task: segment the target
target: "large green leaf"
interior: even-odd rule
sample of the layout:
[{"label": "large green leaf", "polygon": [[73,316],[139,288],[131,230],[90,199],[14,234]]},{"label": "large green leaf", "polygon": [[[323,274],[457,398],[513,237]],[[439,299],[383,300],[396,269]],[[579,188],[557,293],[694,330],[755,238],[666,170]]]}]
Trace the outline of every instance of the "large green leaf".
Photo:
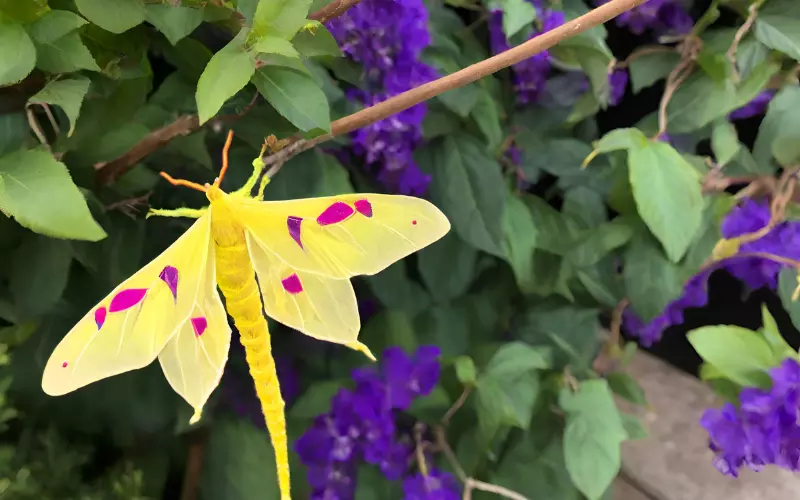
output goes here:
[{"label": "large green leaf", "polygon": [[122,33],[144,22],[146,16],[146,12],[143,0],[75,0],[75,3],[80,13],[93,23],[106,30],[113,33]]},{"label": "large green leaf", "polygon": [[41,70],[52,73],[67,73],[85,69],[99,72],[100,70],[90,51],[84,44],[78,32],[72,32],[58,39],[46,42],[36,43],[36,66]]},{"label": "large green leaf", "polygon": [[22,225],[37,232],[55,237],[96,241],[104,238],[106,234],[92,217],[83,196],[72,180],[64,164],[55,160],[50,154],[39,150],[22,150],[0,158],[0,209],[9,216],[13,217]]},{"label": "large green leaf", "polygon": [[367,277],[366,280],[375,295],[387,308],[406,311],[415,315],[430,305],[430,297],[422,286],[408,277],[406,260],[402,260],[393,264],[378,274]]},{"label": "large green leaf", "polygon": [[452,223],[455,230],[462,239],[479,249],[500,257],[504,255],[501,247],[502,235],[502,220],[507,196],[499,164],[485,153],[480,144],[466,136],[447,137],[437,148],[433,177],[430,188],[431,195],[435,203],[441,207]]},{"label": "large green leaf", "polygon": [[476,384],[477,390],[477,413],[482,435],[486,443],[490,442],[501,426],[509,425],[525,429],[529,426],[535,403],[540,391],[540,381],[531,363],[516,363],[513,367],[497,373],[485,372],[479,376]]},{"label": "large green leaf", "polygon": [[629,149],[629,177],[640,216],[663,245],[669,258],[676,263],[681,259],[692,242],[701,224],[704,205],[699,175],[687,161],[669,144],[658,141],[650,141],[646,147]]},{"label": "large green leaf", "polygon": [[27,317],[33,318],[46,313],[60,300],[67,284],[72,254],[69,243],[65,240],[52,239],[37,235],[29,238],[17,249],[13,257],[14,264],[11,268],[9,284],[17,308]]},{"label": "large green leaf", "polygon": [[770,346],[757,332],[736,326],[730,325],[716,325],[697,328],[687,334],[688,339],[699,355],[706,361],[710,363],[728,378],[744,386],[761,387],[769,387],[770,379],[766,372],[776,364],[774,360]]},{"label": "large green leaf", "polygon": [[188,6],[156,4],[148,4],[146,7],[146,20],[152,24],[161,32],[162,32],[172,45],[176,45],[181,40],[191,34],[203,21],[203,10],[199,8],[193,8]]},{"label": "large green leaf", "polygon": [[467,290],[474,277],[478,254],[476,250],[462,241],[454,232],[450,232],[440,240],[419,252],[418,263],[422,280],[430,291],[433,298],[438,301],[445,302],[463,295]]},{"label": "large green leaf", "polygon": [[669,261],[657,244],[651,237],[641,235],[633,239],[625,254],[624,265],[624,277],[627,294],[634,310],[644,321],[649,321],[661,313],[669,302],[680,296],[682,289],[682,284],[680,269],[677,265]]},{"label": "large green leaf", "polygon": [[196,94],[197,106],[200,124],[204,123],[216,114],[225,102],[247,85],[255,70],[253,56],[245,48],[237,37],[211,58],[199,79]]},{"label": "large green leaf", "polygon": [[547,305],[543,305],[527,309],[515,329],[520,338],[534,345],[551,347],[553,351],[553,363],[557,370],[569,365],[574,373],[585,370],[589,368],[600,346],[598,311],[594,309],[571,307],[551,307]]},{"label": "large green leaf", "polygon": [[38,43],[47,43],[52,42],[74,31],[87,23],[87,21],[78,15],[72,12],[64,10],[52,10],[26,27],[31,38]]},{"label": "large green leaf", "polygon": [[673,133],[691,132],[699,129],[719,118],[736,108],[737,104],[737,91],[731,80],[716,81],[709,77],[703,71],[695,71],[675,92],[667,107],[668,132]]},{"label": "large green leaf", "polygon": [[0,21],[0,52],[2,56],[0,60],[0,86],[4,86],[19,82],[27,76],[34,68],[36,61],[36,51],[33,43],[23,27],[19,24],[11,21]]},{"label": "large green leaf", "polygon": [[727,119],[719,119],[715,121],[712,131],[711,145],[718,164],[723,166],[730,162],[737,154],[742,146],[738,139],[738,136],[735,128]]},{"label": "large green leaf", "polygon": [[563,442],[566,467],[575,486],[590,500],[597,500],[601,498],[618,473],[621,465],[621,443],[628,437],[607,383],[603,380],[590,380],[581,382],[577,392],[573,393],[568,389],[563,389],[559,398],[559,404],[567,414],[567,419]]},{"label": "large green leaf", "polygon": [[504,234],[503,247],[506,259],[510,264],[513,271],[518,285],[523,292],[532,292],[535,277],[533,270],[533,257],[537,242],[538,230],[532,213],[524,201],[511,193],[508,198],[503,220],[503,226]]},{"label": "large green leaf", "polygon": [[763,7],[759,9],[754,28],[755,35],[764,45],[784,53],[796,60],[800,61],[800,5],[793,0],[772,0],[765,2]]},{"label": "large green leaf", "polygon": [[53,81],[47,84],[44,88],[29,99],[29,103],[34,104],[49,104],[59,106],[65,113],[69,121],[68,137],[72,135],[82,104],[90,85],[90,80],[84,76],[76,75],[78,76]]},{"label": "large green leaf", "polygon": [[200,483],[200,500],[249,500],[256,497],[265,500],[275,500],[279,498],[274,454],[268,433],[243,420],[225,420],[214,424],[207,446]]},{"label": "large green leaf", "polygon": [[276,110],[300,130],[307,131],[330,131],[330,112],[329,105],[324,93],[311,76],[288,68],[268,65],[261,68],[255,73],[253,80],[260,93],[269,101]]},{"label": "large green leaf", "polygon": [[793,300],[794,291],[800,284],[800,280],[798,280],[798,273],[796,269],[788,267],[780,271],[779,280],[779,285],[778,289],[782,305],[789,315],[796,328],[800,328],[800,300]]},{"label": "large green leaf", "polygon": [[265,35],[277,36],[288,40],[292,38],[307,21],[306,19],[312,0],[260,0],[256,9],[253,21],[252,38],[257,39]]},{"label": "large green leaf", "polygon": [[525,0],[501,0],[503,15],[503,31],[507,39],[510,39],[525,27],[530,25],[536,18],[536,10],[533,4]]},{"label": "large green leaf", "polygon": [[340,57],[342,53],[335,39],[325,26],[315,21],[311,21],[312,29],[301,29],[291,40],[291,42],[298,52],[307,57],[326,56]]}]

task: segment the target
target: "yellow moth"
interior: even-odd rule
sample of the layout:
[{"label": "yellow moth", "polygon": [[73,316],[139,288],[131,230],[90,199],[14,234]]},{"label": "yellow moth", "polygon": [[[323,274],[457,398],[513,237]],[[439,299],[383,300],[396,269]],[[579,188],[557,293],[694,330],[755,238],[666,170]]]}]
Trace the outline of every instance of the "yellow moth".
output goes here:
[{"label": "yellow moth", "polygon": [[376,274],[393,263],[443,237],[451,228],[447,219],[432,203],[412,197],[377,194],[358,194],[275,202],[260,201],[268,179],[265,175],[254,198],[251,194],[263,169],[263,162],[254,161],[255,171],[240,190],[225,194],[219,186],[227,168],[227,153],[233,136],[229,134],[223,152],[223,166],[216,182],[202,186],[161,173],[170,183],[204,191],[210,204],[204,209],[151,210],[151,215],[196,218],[196,222],[164,252],[116,288],[78,322],[54,350],[45,368],[41,387],[48,395],[63,395],[101,379],[147,366],[157,358],[171,387],[194,408],[193,423],[200,419],[202,408],[220,380],[228,355],[231,331],[217,287],[226,298],[227,311],[237,326],[275,451],[281,497],[290,500],[289,475],[284,409],[270,344],[270,337],[262,309],[277,321],[310,336],[359,350],[374,360],[368,348],[356,339],[361,325],[350,277]]}]

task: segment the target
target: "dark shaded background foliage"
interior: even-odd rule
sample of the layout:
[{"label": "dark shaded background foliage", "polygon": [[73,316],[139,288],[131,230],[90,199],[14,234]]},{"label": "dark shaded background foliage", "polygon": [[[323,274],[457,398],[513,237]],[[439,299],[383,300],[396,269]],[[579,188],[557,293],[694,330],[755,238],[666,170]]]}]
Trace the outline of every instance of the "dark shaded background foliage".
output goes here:
[{"label": "dark shaded background foliage", "polygon": [[[116,160],[150,132],[196,111],[196,82],[210,56],[225,47],[257,2],[241,0],[225,7],[189,0],[182,4],[205,9],[205,22],[175,46],[147,22],[115,35],[89,22],[69,35],[88,47],[98,69],[39,67],[20,82],[0,88],[0,158],[19,148],[41,148],[30,127],[39,126],[55,158],[63,162],[107,236],[99,242],[53,239],[27,230],[10,218],[0,217],[0,340],[12,356],[4,361],[0,420],[4,424],[0,454],[0,488],[8,498],[165,499],[197,491],[202,499],[272,498],[275,493],[271,449],[261,425],[240,347],[234,338],[229,367],[198,428],[188,428],[190,409],[169,389],[157,365],[100,382],[58,399],[41,393],[41,371],[53,347],[72,325],[114,286],[160,252],[188,226],[187,221],[142,217],[145,207],[202,206],[202,195],[158,183],[157,170],[205,182],[214,177],[226,128],[236,132],[226,190],[242,184],[265,136],[290,137],[299,129],[251,84],[235,94],[209,122],[154,152],[111,185],[97,182],[95,165]],[[624,374],[624,362],[633,350],[604,352],[598,329],[609,324],[611,310],[627,293],[616,272],[634,235],[675,269],[635,212],[622,219],[599,194],[611,173],[626,169],[618,154],[598,158],[583,172],[573,152],[551,151],[552,166],[537,157],[559,140],[572,139],[585,151],[608,131],[639,125],[650,134],[667,67],[654,84],[635,94],[629,86],[622,103],[605,111],[603,89],[593,88],[579,120],[564,127],[564,118],[580,105],[573,99],[557,109],[515,108],[508,70],[429,102],[423,144],[414,157],[423,169],[441,180],[446,173],[444,152],[477,152],[454,167],[470,172],[497,168],[502,152],[486,138],[495,132],[509,137],[512,122],[525,132],[516,143],[530,163],[521,167],[537,174],[524,189],[518,189],[514,168],[505,168],[501,186],[481,186],[527,202],[523,211],[539,228],[536,273],[521,277],[503,260],[464,242],[463,226],[438,244],[372,278],[354,280],[362,311],[363,339],[376,353],[396,344],[410,352],[422,343],[442,348],[442,380],[432,394],[399,418],[405,432],[421,421],[429,433],[465,388],[475,391],[447,429],[447,438],[467,474],[537,497],[573,499],[602,496],[613,469],[576,481],[564,464],[564,418],[577,422],[585,412],[570,396],[573,381],[606,396],[608,380],[616,393],[641,405],[643,397],[635,382]],[[363,361],[351,352],[307,339],[273,323],[275,350],[287,400],[290,438],[296,440],[315,417],[328,411],[332,394],[349,383],[350,371]],[[766,300],[793,346],[800,341],[775,296],[759,291],[742,302],[742,290],[722,272],[712,277],[709,307],[687,312],[686,324],[669,329],[652,351],[693,374],[700,362],[682,335],[691,326],[723,322],[756,328],[762,320],[757,305]],[[358,161],[343,163],[317,149],[293,158],[267,188],[266,199],[284,199],[383,189]],[[572,209],[587,217],[599,206],[608,216],[589,218],[601,227],[609,218],[628,235],[620,244],[589,244],[584,255],[598,286],[593,293],[572,278],[567,285],[548,272],[562,264],[559,218]],[[439,54],[435,68],[444,74],[487,56],[488,35],[482,12],[471,2],[429,2],[429,10],[439,12],[430,30],[456,43],[442,25],[456,21],[467,36],[461,56]],[[60,128],[56,131],[42,107],[28,103],[58,72],[92,78],[72,136],[68,136],[69,118],[56,104],[50,107]],[[341,59],[309,57],[313,86],[325,93],[333,119],[352,113],[359,106],[344,98],[341,88],[360,84],[359,69]],[[492,359],[519,340],[548,360],[542,368],[511,359],[509,385],[522,382],[518,395],[492,387]],[[73,0],[0,1],[0,22],[29,26],[48,9],[79,12]],[[654,41],[651,33],[638,36],[609,22],[605,39],[597,31],[581,40],[609,47],[618,61]],[[359,496],[397,498],[397,490],[372,469],[359,469]],[[629,439],[644,431],[634,419],[618,415],[613,403],[594,425],[623,424]],[[697,124],[687,155],[711,156],[708,123]],[[733,1],[710,31],[741,26],[743,2]],[[752,148],[761,117],[735,122],[739,140]],[[304,468],[292,455],[293,489],[299,499],[308,495]],[[457,105],[477,96],[495,103],[494,113],[465,111]],[[685,2],[695,20],[724,2]],[[590,8],[579,0],[567,0],[549,5],[576,13]],[[611,441],[579,443],[613,451],[624,437],[612,436]],[[600,353],[612,355],[610,370],[592,364]],[[348,137],[324,145],[325,151],[346,149]],[[598,79],[598,65],[590,58],[583,69]],[[780,61],[789,75],[790,63],[772,50],[767,57]],[[27,207],[44,217],[58,207]],[[443,207],[451,218],[460,216],[458,204]],[[706,241],[694,243],[704,257],[711,250]],[[291,63],[261,59],[267,69]],[[505,239],[516,235],[499,227],[490,228]],[[508,403],[521,393],[529,394],[519,406]],[[567,202],[566,189],[582,186]],[[450,468],[437,452],[436,463]]]}]

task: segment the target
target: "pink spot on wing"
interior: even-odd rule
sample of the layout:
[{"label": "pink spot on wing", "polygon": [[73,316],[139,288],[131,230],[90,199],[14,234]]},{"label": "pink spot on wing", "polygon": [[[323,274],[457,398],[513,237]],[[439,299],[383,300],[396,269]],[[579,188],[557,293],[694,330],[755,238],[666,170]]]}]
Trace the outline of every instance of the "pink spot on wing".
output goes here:
[{"label": "pink spot on wing", "polygon": [[303,287],[301,282],[297,274],[294,273],[289,276],[281,281],[283,287],[285,291],[293,295],[299,294],[303,291]]},{"label": "pink spot on wing", "polygon": [[66,368],[68,366],[68,362],[64,361],[62,364],[62,368]]},{"label": "pink spot on wing", "polygon": [[303,218],[294,216],[287,216],[287,222],[288,232],[293,239],[302,249],[303,245],[301,239],[301,225]]},{"label": "pink spot on wing", "polygon": [[417,221],[416,220],[412,220],[412,225],[417,225]]},{"label": "pink spot on wing", "polygon": [[341,201],[337,201],[329,206],[323,213],[318,216],[317,221],[319,225],[324,226],[339,223],[345,220],[354,214],[355,210],[349,205]]},{"label": "pink spot on wing", "polygon": [[355,208],[358,212],[366,217],[371,218],[373,214],[372,210],[372,206],[370,202],[365,199],[360,200],[356,200],[354,204]]},{"label": "pink spot on wing", "polygon": [[172,266],[165,266],[159,275],[159,278],[167,284],[171,291],[175,300],[177,299],[178,275],[178,269]]},{"label": "pink spot on wing", "polygon": [[201,337],[206,330],[208,325],[206,317],[197,317],[191,318],[191,323],[195,333],[196,337]]},{"label": "pink spot on wing", "polygon": [[147,291],[146,287],[141,289],[127,289],[123,290],[114,296],[111,301],[108,312],[117,312],[126,310],[138,304],[144,297]]},{"label": "pink spot on wing", "polygon": [[96,310],[94,314],[95,320],[98,330],[100,330],[105,321],[107,314],[107,310],[105,307],[101,307]]}]

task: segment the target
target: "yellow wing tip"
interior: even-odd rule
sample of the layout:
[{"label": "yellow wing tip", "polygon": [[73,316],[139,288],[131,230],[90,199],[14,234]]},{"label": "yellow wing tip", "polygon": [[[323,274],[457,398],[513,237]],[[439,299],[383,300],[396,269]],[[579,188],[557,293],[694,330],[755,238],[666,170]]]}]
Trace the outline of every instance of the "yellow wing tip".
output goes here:
[{"label": "yellow wing tip", "polygon": [[193,425],[197,423],[201,419],[202,415],[202,407],[199,407],[194,409],[194,413],[189,422],[190,425]]},{"label": "yellow wing tip", "polygon": [[370,350],[366,345],[358,341],[354,341],[346,344],[345,345],[350,348],[357,351],[361,352],[367,356],[371,361],[376,362],[377,360],[376,358]]}]

